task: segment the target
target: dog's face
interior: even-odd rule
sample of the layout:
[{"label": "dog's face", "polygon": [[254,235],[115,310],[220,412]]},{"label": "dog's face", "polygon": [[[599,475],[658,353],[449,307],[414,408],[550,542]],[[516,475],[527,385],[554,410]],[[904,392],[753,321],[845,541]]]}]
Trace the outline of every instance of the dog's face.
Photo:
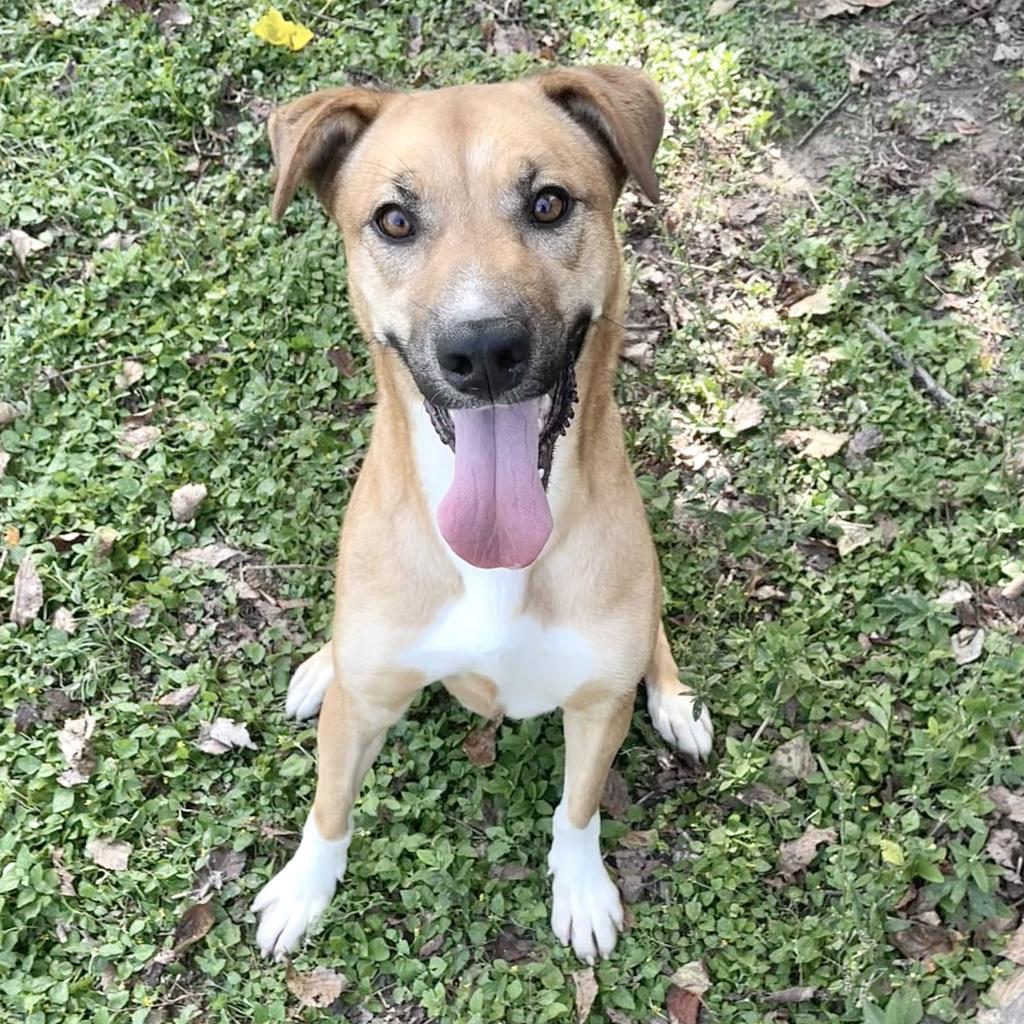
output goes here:
[{"label": "dog's face", "polygon": [[512,84],[461,87],[404,95],[350,89],[326,90],[283,107],[272,116],[270,130],[279,172],[273,212],[279,217],[302,179],[310,181],[344,234],[352,296],[363,329],[378,342],[395,349],[430,405],[440,411],[553,397],[579,353],[589,326],[614,294],[619,262],[612,210],[628,171],[653,198],[658,187],[650,165],[662,131],[663,111],[655,89],[644,73],[618,68],[557,70]]}]

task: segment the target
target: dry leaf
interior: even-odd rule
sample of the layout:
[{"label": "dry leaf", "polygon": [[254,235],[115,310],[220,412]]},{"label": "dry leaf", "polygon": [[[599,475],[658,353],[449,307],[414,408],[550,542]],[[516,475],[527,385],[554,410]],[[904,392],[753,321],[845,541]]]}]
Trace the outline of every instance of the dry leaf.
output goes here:
[{"label": "dry leaf", "polygon": [[654,365],[654,354],[653,345],[648,340],[640,340],[624,345],[621,351],[621,358],[626,361],[642,369],[648,369]]},{"label": "dry leaf", "polygon": [[15,526],[11,526],[4,529],[3,539],[5,546],[9,548],[14,548],[19,546],[21,538],[21,532],[19,528]]},{"label": "dry leaf", "polygon": [[42,584],[30,556],[26,555],[22,560],[15,575],[13,600],[9,615],[10,621],[19,628],[25,626],[37,617],[43,606],[44,600]]},{"label": "dry leaf", "polygon": [[188,707],[197,695],[199,691],[199,684],[194,684],[179,689],[163,695],[156,701],[159,705],[180,710]]},{"label": "dry leaf", "polygon": [[77,895],[74,886],[74,878],[63,862],[64,850],[62,846],[54,846],[50,850],[51,861],[58,877],[61,894],[72,897]]},{"label": "dry leaf", "polygon": [[126,390],[142,379],[144,375],[144,367],[142,363],[136,360],[131,359],[127,359],[122,362],[121,371],[115,376],[115,383],[118,388],[122,390]]},{"label": "dry leaf", "polygon": [[111,527],[102,527],[94,532],[94,540],[93,553],[96,558],[104,558],[110,555],[113,549],[115,542],[120,539],[120,535],[118,531]]},{"label": "dry leaf", "polygon": [[136,460],[154,445],[161,435],[160,429],[154,426],[146,425],[128,427],[121,432],[120,444],[123,452],[128,459]]},{"label": "dry leaf", "polygon": [[862,456],[879,447],[884,441],[884,435],[881,430],[875,427],[868,427],[855,433],[849,442],[848,450],[852,455]]},{"label": "dry leaf", "polygon": [[176,958],[184,951],[204,937],[211,929],[215,921],[215,915],[210,901],[193,904],[184,913],[176,926],[173,938],[173,946],[170,952],[172,958]]},{"label": "dry leaf", "polygon": [[203,567],[215,568],[243,553],[220,543],[214,543],[201,547],[186,549],[177,552],[172,556],[171,564],[180,568]]},{"label": "dry leaf", "polygon": [[797,449],[802,457],[815,459],[831,457],[839,452],[849,439],[849,435],[841,432],[830,432],[812,428],[787,430],[781,436],[782,443]]},{"label": "dry leaf", "polygon": [[218,718],[212,722],[200,722],[199,733],[195,745],[201,751],[217,755],[222,754],[234,748],[256,749],[246,726],[228,718]]},{"label": "dry leaf", "polygon": [[742,398],[726,412],[726,422],[735,432],[740,433],[752,429],[757,426],[763,421],[765,412],[761,403],[757,398]]},{"label": "dry leaf", "polygon": [[952,635],[951,640],[952,653],[957,665],[963,666],[977,661],[982,656],[985,634],[985,630],[980,628],[967,628]]},{"label": "dry leaf", "polygon": [[702,961],[693,961],[679,968],[671,977],[666,1000],[666,1007],[671,1024],[697,1024],[700,1012],[701,998],[710,987],[710,980]]},{"label": "dry leaf", "polygon": [[63,20],[57,15],[51,12],[45,11],[37,11],[34,15],[34,19],[37,26],[44,31],[51,31],[55,30],[63,25]]},{"label": "dry leaf", "polygon": [[670,978],[671,983],[702,997],[711,986],[710,980],[703,962],[699,960],[689,962],[676,970]]},{"label": "dry leaf", "polygon": [[1024,60],[1024,45],[1016,45],[1000,42],[996,46],[991,59],[993,63],[1015,63]]},{"label": "dry leaf", "polygon": [[77,629],[77,624],[72,613],[68,608],[62,606],[56,609],[52,618],[51,624],[53,628],[64,632],[70,635],[74,634]]},{"label": "dry leaf", "polygon": [[133,848],[131,844],[123,841],[101,838],[95,838],[88,841],[86,847],[86,854],[95,863],[101,867],[114,871],[121,871],[127,869],[129,858]]},{"label": "dry leaf", "polygon": [[194,518],[196,510],[205,499],[208,493],[207,488],[203,483],[187,484],[175,490],[172,495],[170,503],[173,518],[175,522],[182,523],[188,522]]},{"label": "dry leaf", "polygon": [[58,741],[61,752],[69,768],[58,777],[58,783],[67,788],[87,782],[95,765],[92,754],[90,741],[95,729],[96,719],[87,712],[82,717],[66,720],[58,734]]},{"label": "dry leaf", "polygon": [[327,359],[343,377],[350,377],[356,372],[356,362],[353,356],[349,350],[344,348],[335,347],[327,350]]},{"label": "dry leaf", "polygon": [[873,65],[865,61],[855,54],[847,54],[846,59],[849,71],[848,77],[851,84],[860,84],[865,81],[874,74],[875,69]]},{"label": "dry leaf", "polygon": [[29,257],[38,252],[45,250],[51,243],[45,240],[34,237],[19,229],[14,229],[8,234],[17,260],[20,266],[24,268]]},{"label": "dry leaf", "polygon": [[806,736],[800,734],[777,748],[771,757],[770,762],[776,773],[780,782],[786,784],[798,780],[807,781],[817,769],[817,762]]},{"label": "dry leaf", "polygon": [[473,764],[483,767],[488,767],[494,764],[496,757],[496,735],[502,720],[500,716],[489,721],[484,725],[473,732],[463,743],[463,749]]},{"label": "dry leaf", "polygon": [[98,248],[103,251],[123,251],[128,249],[135,244],[139,236],[137,233],[113,231],[104,236],[98,244]]},{"label": "dry leaf", "polygon": [[11,457],[1,446],[0,448],[0,478],[1,480],[4,476]]},{"label": "dry leaf", "polygon": [[319,967],[309,972],[299,973],[289,966],[286,972],[286,987],[298,1000],[301,1006],[322,1009],[331,1005],[348,987],[349,983],[344,975],[323,967]]},{"label": "dry leaf", "polygon": [[164,38],[169,39],[173,37],[177,30],[191,24],[193,20],[191,13],[183,6],[177,3],[166,3],[159,8],[155,16],[155,20]]},{"label": "dry leaf", "polygon": [[779,848],[780,858],[779,873],[783,878],[791,879],[799,872],[808,867],[815,858],[819,845],[831,845],[837,842],[837,832],[831,828],[822,829],[809,825],[802,835],[795,840],[781,844]]},{"label": "dry leaf", "polygon": [[835,289],[834,285],[828,285],[794,303],[787,309],[787,317],[796,318],[824,316],[833,310],[835,298]]},{"label": "dry leaf", "polygon": [[149,620],[152,611],[150,607],[142,603],[138,603],[131,608],[126,617],[128,624],[133,628],[141,628]]},{"label": "dry leaf", "polygon": [[629,850],[650,849],[656,844],[659,834],[656,829],[651,829],[647,830],[632,830],[624,834],[618,841],[619,846]]},{"label": "dry leaf", "polygon": [[1016,794],[1001,785],[990,788],[986,793],[987,798],[992,802],[999,811],[1013,822],[1024,825],[1024,796]]},{"label": "dry leaf", "polygon": [[770,1005],[785,1005],[806,1003],[816,999],[819,990],[813,987],[794,987],[776,991],[764,995],[764,1002]]},{"label": "dry leaf", "polygon": [[1010,960],[1019,965],[1024,965],[1024,925],[1021,925],[1013,934],[1002,951],[1001,956],[1006,959]]},{"label": "dry leaf", "polygon": [[[1001,589],[1000,593],[1002,597],[1010,600],[1015,600],[1024,593],[1024,572],[1017,575]],[[2,476],[2,470],[0,470],[0,476]],[[2,453],[0,453],[0,458],[2,458]]]},{"label": "dry leaf", "polygon": [[812,2],[804,5],[804,9],[816,20],[820,20],[843,15],[858,15],[866,8],[879,8],[887,6],[894,0],[812,0]]},{"label": "dry leaf", "polygon": [[483,24],[483,32],[488,54],[500,57],[509,56],[518,53],[535,53],[538,48],[534,37],[524,25],[516,24],[501,25],[492,21]]},{"label": "dry leaf", "polygon": [[585,1024],[589,1017],[598,992],[598,987],[593,968],[588,968],[571,973],[575,988],[575,1001],[577,1020],[577,1024]]},{"label": "dry leaf", "polygon": [[965,581],[953,580],[946,583],[942,591],[935,599],[937,604],[947,607],[952,607],[958,604],[972,601],[974,596],[972,588]]},{"label": "dry leaf", "polygon": [[935,956],[951,953],[954,947],[956,934],[939,925],[914,920],[907,928],[892,933],[890,941],[906,958],[917,961],[929,961]]},{"label": "dry leaf", "polygon": [[89,19],[97,17],[109,4],[111,0],[73,0],[71,7],[73,12],[76,16]]},{"label": "dry leaf", "polygon": [[730,12],[736,7],[739,0],[713,0],[707,12],[708,18],[714,18],[722,16]]},{"label": "dry leaf", "polygon": [[214,849],[198,872],[192,894],[195,900],[204,900],[211,891],[219,891],[226,882],[237,879],[243,873],[248,858],[244,851],[237,851],[228,845]]},{"label": "dry leaf", "polygon": [[625,817],[631,803],[628,787],[622,775],[616,769],[611,769],[607,775],[599,806],[612,817],[620,820]]},{"label": "dry leaf", "polygon": [[256,36],[273,45],[285,47],[294,52],[301,51],[315,36],[307,27],[284,18],[275,8],[271,8],[251,26],[251,30]]},{"label": "dry leaf", "polygon": [[878,530],[874,527],[851,522],[835,515],[828,520],[829,526],[838,530],[840,535],[837,542],[837,549],[841,558],[845,557],[854,551],[869,544],[878,539]]},{"label": "dry leaf", "polygon": [[1020,838],[1016,830],[1008,828],[998,828],[991,830],[987,840],[985,850],[991,860],[1003,869],[1003,877],[1009,881],[1019,883],[1022,877],[1021,869],[1024,864],[1024,857]]},{"label": "dry leaf", "polygon": [[21,413],[19,408],[12,403],[5,401],[0,401],[0,429],[14,423]]}]

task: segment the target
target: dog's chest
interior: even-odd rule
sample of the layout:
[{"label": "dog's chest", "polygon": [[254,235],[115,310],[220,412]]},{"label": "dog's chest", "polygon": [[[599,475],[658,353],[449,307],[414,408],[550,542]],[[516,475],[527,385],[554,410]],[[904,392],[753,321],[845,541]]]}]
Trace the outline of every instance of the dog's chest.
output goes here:
[{"label": "dog's chest", "polygon": [[524,718],[550,711],[562,704],[580,685],[592,678],[595,658],[586,637],[569,627],[542,625],[533,615],[522,613],[527,572],[508,570],[477,570],[467,566],[463,571],[464,592],[442,609],[433,623],[407,648],[403,662],[437,680],[470,672],[487,678],[496,686],[499,708],[512,717]]}]

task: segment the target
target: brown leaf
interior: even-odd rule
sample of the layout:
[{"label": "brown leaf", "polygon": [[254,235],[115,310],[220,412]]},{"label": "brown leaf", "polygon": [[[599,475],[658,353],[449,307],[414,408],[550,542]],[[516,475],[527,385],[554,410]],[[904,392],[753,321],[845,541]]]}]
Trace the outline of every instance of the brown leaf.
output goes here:
[{"label": "brown leaf", "polygon": [[165,3],[156,11],[155,20],[161,32],[165,39],[171,39],[179,29],[190,25],[194,19],[191,14],[183,5],[176,3]]},{"label": "brown leaf", "polygon": [[500,959],[512,964],[524,961],[531,961],[537,959],[535,943],[528,935],[521,935],[504,928],[494,941],[492,948],[492,955],[494,959]]},{"label": "brown leaf", "polygon": [[161,436],[161,432],[159,428],[149,425],[138,425],[125,428],[122,432],[120,440],[120,446],[125,457],[131,460],[136,460],[153,446]]},{"label": "brown leaf", "polygon": [[832,311],[835,303],[835,287],[830,285],[816,291],[794,303],[787,309],[787,317],[792,318],[816,317],[826,315]]},{"label": "brown leaf", "polygon": [[12,229],[9,233],[9,238],[19,265],[24,268],[29,257],[38,252],[45,250],[52,242],[34,237],[19,229]]},{"label": "brown leaf", "polygon": [[91,19],[97,17],[109,4],[112,0],[72,0],[71,8],[74,14],[79,17],[87,19]]},{"label": "brown leaf", "polygon": [[851,84],[860,84],[865,81],[875,73],[875,66],[854,54],[846,54],[846,60],[849,71],[848,77]]},{"label": "brown leaf", "polygon": [[246,726],[231,719],[222,717],[210,722],[200,722],[199,735],[194,745],[203,752],[217,755],[222,754],[234,748],[256,749]]},{"label": "brown leaf", "polygon": [[518,53],[535,53],[538,47],[534,37],[525,26],[518,24],[502,25],[492,21],[483,24],[483,31],[488,53],[494,56],[503,57]]},{"label": "brown leaf", "polygon": [[736,7],[739,0],[713,0],[707,12],[708,18],[716,18],[724,15],[730,12]]},{"label": "brown leaf", "polygon": [[67,788],[87,782],[95,766],[91,750],[91,738],[95,729],[96,719],[87,712],[82,717],[66,720],[58,734],[58,741],[61,752],[68,766],[68,770],[60,774],[57,780],[59,784]]},{"label": "brown leaf", "polygon": [[991,830],[987,840],[985,850],[991,860],[1003,869],[1003,877],[1010,881],[1019,883],[1022,877],[1021,869],[1024,864],[1024,851],[1022,847],[1020,838],[1016,830],[1008,828],[997,828]]},{"label": "brown leaf", "polygon": [[101,867],[114,871],[122,871],[127,869],[129,858],[133,848],[131,844],[123,841],[101,838],[93,838],[88,841],[86,847],[86,854],[95,863]]},{"label": "brown leaf", "polygon": [[16,707],[13,716],[14,733],[23,734],[31,731],[39,724],[41,717],[36,709],[32,704],[22,703]]},{"label": "brown leaf", "polygon": [[247,854],[243,851],[237,851],[228,845],[212,850],[206,862],[198,871],[192,894],[194,899],[203,900],[212,891],[219,891],[226,882],[237,879],[244,871],[247,861]]},{"label": "brown leaf", "polygon": [[329,362],[332,364],[342,377],[349,377],[353,375],[356,369],[355,359],[349,350],[344,348],[335,347],[327,350],[326,354]]},{"label": "brown leaf", "polygon": [[494,764],[496,757],[496,735],[502,720],[500,716],[489,721],[484,725],[473,732],[463,743],[463,750],[473,764],[482,767],[488,767]]},{"label": "brown leaf", "polygon": [[72,613],[68,608],[61,606],[56,609],[52,618],[51,623],[53,628],[64,632],[72,636],[77,631],[77,623]]},{"label": "brown leaf", "polygon": [[114,544],[120,537],[119,531],[111,527],[101,527],[94,532],[93,551],[94,557],[99,558],[106,558],[111,554]]},{"label": "brown leaf", "polygon": [[152,613],[152,609],[143,603],[139,603],[131,607],[126,617],[128,624],[133,628],[141,628],[149,619]]},{"label": "brown leaf", "polygon": [[963,666],[979,660],[983,652],[985,630],[980,628],[971,628],[962,630],[952,635],[951,640],[952,654],[957,665]]},{"label": "brown leaf", "polygon": [[631,850],[652,849],[657,842],[660,833],[655,829],[647,830],[632,830],[624,834],[618,841],[618,845],[625,849]]},{"label": "brown leaf", "polygon": [[208,492],[204,483],[184,485],[173,491],[170,502],[172,516],[175,522],[186,523],[193,519],[200,504],[206,499]]},{"label": "brown leaf", "polygon": [[598,987],[593,968],[589,967],[582,970],[571,972],[575,988],[575,1001],[577,1020],[577,1024],[584,1024],[588,1020],[595,1000],[598,993]]},{"label": "brown leaf", "polygon": [[993,803],[1000,812],[1014,822],[1019,824],[1024,823],[1024,796],[1014,793],[1001,785],[990,788],[986,793],[987,798]]},{"label": "brown leaf", "polygon": [[752,429],[757,426],[763,421],[765,412],[759,399],[751,397],[746,397],[741,399],[726,412],[725,421],[735,432],[740,433]]},{"label": "brown leaf", "polygon": [[764,995],[764,1001],[770,1005],[784,1005],[804,1003],[814,1001],[819,993],[816,987],[793,987],[787,989],[775,991]]},{"label": "brown leaf", "polygon": [[136,360],[131,359],[127,359],[122,362],[121,371],[115,376],[115,383],[118,388],[122,390],[126,390],[142,379],[144,375],[144,367],[142,363]]},{"label": "brown leaf", "polygon": [[204,546],[180,550],[173,555],[171,561],[172,565],[183,568],[202,567],[216,568],[228,561],[239,556],[243,553],[226,545],[215,543]]},{"label": "brown leaf", "polygon": [[626,343],[621,350],[621,358],[626,361],[642,369],[650,369],[654,363],[654,351],[652,343],[647,339]]},{"label": "brown leaf", "polygon": [[676,970],[671,977],[671,983],[686,991],[692,992],[701,998],[710,987],[711,983],[705,966],[702,960],[688,962]]},{"label": "brown leaf", "polygon": [[77,896],[74,884],[74,878],[64,864],[64,849],[60,846],[55,846],[50,849],[51,862],[58,876],[60,892],[66,896]]},{"label": "brown leaf", "polygon": [[173,938],[173,946],[170,952],[172,958],[176,958],[183,952],[204,937],[211,929],[215,921],[215,916],[211,901],[205,901],[190,906],[184,913],[176,926]]},{"label": "brown leaf", "polygon": [[800,734],[777,748],[771,756],[770,762],[776,773],[780,782],[785,785],[796,780],[807,781],[818,768],[817,762],[806,736]]},{"label": "brown leaf", "polygon": [[20,409],[12,403],[5,401],[0,401],[0,428],[6,427],[14,423],[21,414]]},{"label": "brown leaf", "polygon": [[36,26],[44,31],[53,31],[59,28],[63,25],[63,20],[57,15],[51,12],[45,11],[37,11],[33,16]]},{"label": "brown leaf", "polygon": [[518,881],[533,877],[535,873],[532,869],[524,865],[512,863],[507,863],[492,866],[490,873],[490,878],[507,881]]},{"label": "brown leaf", "polygon": [[428,959],[434,956],[443,947],[446,935],[442,932],[428,940],[421,946],[417,952],[417,956],[421,959]]},{"label": "brown leaf", "polygon": [[193,684],[160,696],[157,701],[159,705],[180,710],[188,707],[196,697],[200,688],[198,684]]},{"label": "brown leaf", "polygon": [[10,622],[21,629],[37,617],[43,606],[44,600],[42,584],[31,557],[27,555],[22,559],[15,577],[13,600],[9,615]]},{"label": "brown leaf", "polygon": [[854,455],[862,456],[882,445],[884,441],[884,435],[881,430],[875,427],[868,427],[855,433],[850,440],[847,450]]},{"label": "brown leaf", "polygon": [[837,832],[832,828],[821,829],[814,826],[808,826],[800,837],[793,841],[782,843],[779,848],[780,858],[779,873],[783,878],[792,879],[798,873],[808,867],[815,857],[819,846],[823,844],[830,845],[837,842]]},{"label": "brown leaf", "polygon": [[600,803],[600,807],[612,817],[620,820],[624,818],[631,804],[631,801],[627,785],[622,775],[616,769],[611,769],[607,775]]},{"label": "brown leaf", "polygon": [[782,443],[798,450],[798,454],[806,458],[814,459],[827,458],[837,454],[849,439],[848,433],[824,431],[814,428],[786,430],[780,437]]},{"label": "brown leaf", "polygon": [[698,1024],[700,1010],[700,998],[694,993],[683,989],[673,984],[669,986],[666,998],[666,1007],[670,1024]]},{"label": "brown leaf", "polygon": [[303,1007],[324,1008],[329,1006],[348,988],[350,983],[345,976],[327,968],[319,967],[309,972],[299,973],[289,966],[286,972],[286,986]]},{"label": "brown leaf", "polygon": [[[104,236],[98,244],[98,248],[103,251],[125,251],[135,244],[139,236],[137,233],[126,233],[114,231]],[[125,362],[135,362],[141,371],[141,365],[132,359]],[[128,372],[133,376],[136,372],[134,367]],[[140,372],[136,380],[141,378],[142,374]],[[125,373],[123,364],[122,373]]]},{"label": "brown leaf", "polygon": [[856,550],[869,544],[878,539],[878,530],[874,527],[849,521],[838,516],[833,516],[828,521],[829,526],[839,531],[837,549],[840,557],[844,558]]},{"label": "brown leaf", "polygon": [[934,956],[952,953],[955,943],[955,934],[941,926],[918,921],[913,921],[907,928],[891,933],[890,941],[906,958],[917,961],[932,960]]},{"label": "brown leaf", "polygon": [[1010,938],[1007,944],[1001,952],[1001,956],[1019,965],[1024,965],[1024,925],[1021,925]]}]

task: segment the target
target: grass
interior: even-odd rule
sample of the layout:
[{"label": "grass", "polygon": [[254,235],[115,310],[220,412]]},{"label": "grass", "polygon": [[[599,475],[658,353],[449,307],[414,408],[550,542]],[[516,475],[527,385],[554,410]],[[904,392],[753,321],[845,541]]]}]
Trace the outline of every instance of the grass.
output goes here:
[{"label": "grass", "polygon": [[[846,90],[846,52],[884,52],[904,12],[872,12],[848,23],[802,21],[783,3],[749,1],[713,20],[702,3],[525,2],[517,13],[565,61],[644,59],[664,88],[673,125],[660,157],[668,209],[663,221],[627,204],[624,225],[637,280],[635,308],[659,329],[651,367],[624,367],[620,392],[662,562],[671,636],[683,669],[712,707],[719,731],[716,761],[706,774],[679,765],[656,739],[641,708],[617,764],[632,798],[603,828],[613,867],[634,886],[633,921],[614,958],[598,966],[593,1022],[664,1020],[669,974],[703,958],[712,982],[705,1015],[721,1024],[963,1021],[1010,964],[999,955],[1024,896],[1020,875],[993,862],[994,833],[1015,828],[985,794],[993,784],[1021,792],[1022,604],[998,593],[1023,568],[1021,252],[1024,215],[1010,185],[999,217],[978,214],[961,171],[894,184],[841,162],[811,194],[776,189],[769,168]],[[46,247],[0,267],[0,396],[21,412],[0,434],[9,461],[0,481],[0,608],[11,604],[16,567],[31,557],[43,581],[45,611],[25,627],[0,624],[0,693],[12,719],[0,731],[0,1016],[27,1023],[323,1020],[325,1010],[299,1007],[282,969],[255,956],[249,900],[284,859],[312,796],[314,729],[283,721],[287,677],[328,627],[334,540],[373,420],[367,355],[347,310],[341,247],[310,198],[295,204],[283,229],[268,224],[268,153],[258,113],[315,86],[354,80],[410,85],[498,79],[535,68],[538,54],[489,55],[476,7],[398,3],[290,7],[317,36],[300,54],[270,47],[248,32],[258,10],[226,1],[193,5],[193,22],[165,39],[145,3],[113,4],[91,20],[55,4],[64,25],[47,29],[34,5],[14,4],[0,23],[0,228],[22,230]],[[351,983],[328,1013],[353,1021],[574,1021],[573,957],[550,938],[543,861],[560,770],[557,717],[503,725],[493,767],[476,768],[460,749],[474,722],[441,694],[428,693],[396,730],[365,786],[346,884],[294,968],[331,967]],[[245,868],[212,893],[213,927],[168,965],[159,965],[211,851],[243,851]],[[805,459],[779,441],[787,429],[881,433],[873,451]],[[95,767],[83,785],[61,786],[60,726],[89,711]],[[961,411],[940,408],[913,388],[866,325],[877,324],[957,397]],[[256,748],[211,755],[194,747],[200,723],[219,716],[247,724]],[[803,871],[780,877],[778,848],[813,826],[836,831]],[[174,552],[219,541],[243,553],[223,569],[180,568]],[[210,491],[191,523],[172,520],[169,495],[188,482]],[[98,837],[132,844],[126,870],[102,869],[85,850]],[[797,778],[779,772],[776,748],[802,736],[814,755]],[[834,300],[821,316],[787,318],[793,296],[829,287]],[[133,423],[159,428],[159,439],[135,460],[125,457],[120,436]],[[954,633],[984,628],[982,657],[961,667],[951,654]],[[741,398],[758,400],[764,420],[740,431],[729,413]],[[746,225],[721,212],[752,196],[764,210]],[[194,703],[176,712],[157,699],[196,684]],[[777,1003],[770,994],[797,986],[815,989],[809,1002]],[[954,608],[935,599],[958,579],[972,592]],[[962,43],[936,28],[930,63]],[[851,523],[865,528],[865,544],[838,552]],[[622,847],[625,833],[652,830],[647,849]],[[74,632],[50,625],[60,607],[74,615]],[[1021,102],[1012,88],[1001,111],[1011,123]],[[139,380],[125,383],[124,359],[140,364]]]}]

